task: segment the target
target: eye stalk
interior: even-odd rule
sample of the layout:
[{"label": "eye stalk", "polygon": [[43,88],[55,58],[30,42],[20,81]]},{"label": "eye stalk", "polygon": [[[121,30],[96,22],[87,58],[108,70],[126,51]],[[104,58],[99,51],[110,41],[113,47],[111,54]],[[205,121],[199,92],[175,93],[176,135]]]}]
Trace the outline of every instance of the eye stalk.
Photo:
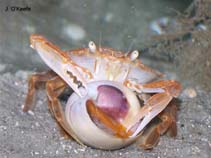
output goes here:
[{"label": "eye stalk", "polygon": [[130,57],[131,61],[133,61],[137,59],[139,55],[139,51],[137,50],[135,50],[131,52]]},{"label": "eye stalk", "polygon": [[94,42],[92,41],[91,40],[88,44],[88,45],[90,52],[95,53],[96,51],[96,46]]}]

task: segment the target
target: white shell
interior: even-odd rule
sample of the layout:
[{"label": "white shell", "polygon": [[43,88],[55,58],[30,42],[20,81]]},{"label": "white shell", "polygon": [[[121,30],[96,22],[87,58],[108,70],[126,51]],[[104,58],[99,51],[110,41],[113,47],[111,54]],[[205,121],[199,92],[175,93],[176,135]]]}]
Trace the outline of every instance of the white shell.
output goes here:
[{"label": "white shell", "polygon": [[87,111],[86,106],[86,100],[92,98],[94,101],[96,98],[97,87],[100,85],[110,85],[115,87],[119,89],[126,95],[127,99],[130,97],[129,101],[133,101],[128,103],[132,106],[128,112],[131,118],[131,115],[135,115],[139,108],[140,108],[138,100],[134,93],[130,90],[119,83],[110,81],[99,81],[97,82],[92,82],[88,83],[88,91],[87,95],[83,98],[80,98],[77,94],[73,93],[68,100],[65,112],[66,118],[69,124],[73,130],[74,132],[83,143],[89,146],[91,146],[95,148],[104,149],[118,149],[128,145],[134,141],[135,141],[138,136],[132,137],[126,139],[122,139],[111,135],[107,133],[103,130],[96,126],[91,119]]}]

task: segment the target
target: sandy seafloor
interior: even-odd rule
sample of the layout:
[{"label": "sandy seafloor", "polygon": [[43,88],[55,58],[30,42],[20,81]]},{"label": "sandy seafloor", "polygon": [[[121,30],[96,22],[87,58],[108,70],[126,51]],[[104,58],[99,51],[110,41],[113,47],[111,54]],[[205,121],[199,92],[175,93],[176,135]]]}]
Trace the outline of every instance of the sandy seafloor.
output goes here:
[{"label": "sandy seafloor", "polygon": [[47,107],[46,96],[44,91],[40,91],[38,94],[38,102],[33,115],[23,113],[21,107],[25,99],[27,88],[27,75],[30,73],[23,71],[19,71],[14,74],[6,73],[1,76],[0,83],[0,142],[0,157],[20,158],[25,157],[72,157],[79,158],[84,157],[88,158],[95,157],[100,157],[104,158],[109,157],[113,158],[118,157],[126,158],[131,157],[137,158],[144,157],[150,158],[165,157],[204,158],[211,158],[211,126],[210,122],[211,118],[211,92],[207,93],[200,89],[196,89],[197,96],[191,99],[188,94],[184,91],[183,92],[179,99],[181,103],[179,107],[177,124],[178,126],[178,134],[176,138],[170,138],[166,136],[162,136],[157,146],[152,150],[144,150],[138,147],[136,143],[120,150],[112,151],[103,151],[81,146],[73,141],[63,139],[59,133],[57,125],[51,116]]}]

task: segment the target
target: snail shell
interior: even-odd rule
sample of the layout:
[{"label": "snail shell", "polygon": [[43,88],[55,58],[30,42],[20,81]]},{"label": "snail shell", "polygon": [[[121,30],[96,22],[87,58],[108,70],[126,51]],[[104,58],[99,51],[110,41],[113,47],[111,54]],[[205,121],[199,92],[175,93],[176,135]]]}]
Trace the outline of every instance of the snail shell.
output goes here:
[{"label": "snail shell", "polygon": [[140,109],[140,105],[135,93],[128,89],[128,88],[117,82],[111,81],[94,81],[89,83],[88,82],[87,88],[88,86],[88,90],[86,95],[82,98],[80,98],[77,94],[73,93],[68,100],[65,111],[66,118],[69,124],[79,139],[85,144],[92,147],[102,149],[110,149],[108,150],[118,149],[128,145],[136,140],[137,136],[126,138],[120,138],[114,135],[99,127],[93,120],[87,111],[86,102],[88,99],[96,100],[99,92],[98,91],[99,86],[109,86],[119,90],[124,95],[129,106],[127,113],[125,117],[119,119],[120,123],[124,125],[125,124],[134,116],[135,116]]}]

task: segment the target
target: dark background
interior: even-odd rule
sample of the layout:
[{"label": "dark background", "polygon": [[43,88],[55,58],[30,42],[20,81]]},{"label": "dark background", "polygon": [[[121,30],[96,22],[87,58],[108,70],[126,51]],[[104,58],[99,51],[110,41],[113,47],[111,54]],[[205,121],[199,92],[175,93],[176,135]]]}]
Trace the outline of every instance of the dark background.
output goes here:
[{"label": "dark background", "polygon": [[[69,49],[87,46],[88,41],[92,40],[99,44],[99,40],[103,45],[126,51],[129,49],[140,49],[142,46],[144,41],[149,38],[149,23],[161,17],[172,17],[176,15],[176,12],[183,12],[186,7],[190,4],[191,0],[132,0],[128,1],[117,0],[113,1],[101,0],[45,0],[47,1],[39,0],[34,1],[30,0],[0,0],[0,7],[1,11],[0,18],[0,63],[5,64],[12,68],[8,71],[15,71],[19,69],[30,70],[37,68],[43,69],[44,64],[33,50],[29,46],[29,37],[31,33],[41,34],[58,45],[63,49]],[[12,7],[14,6],[23,7],[27,6],[31,8],[31,11],[5,11],[6,7]]]}]

